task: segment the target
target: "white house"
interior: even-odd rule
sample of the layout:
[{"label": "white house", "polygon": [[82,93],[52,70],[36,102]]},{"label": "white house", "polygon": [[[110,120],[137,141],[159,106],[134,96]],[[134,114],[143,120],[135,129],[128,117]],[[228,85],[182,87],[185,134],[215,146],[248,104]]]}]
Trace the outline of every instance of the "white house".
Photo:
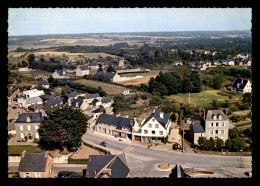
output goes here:
[{"label": "white house", "polygon": [[139,126],[137,125],[139,124],[134,125],[133,130],[133,140],[136,141],[141,141],[146,142],[152,140],[164,139],[167,135],[169,132],[170,127],[171,125],[170,116],[167,114],[160,111],[160,109],[156,109],[149,117],[143,120]]},{"label": "white house", "polygon": [[86,100],[87,98],[87,102],[90,103],[95,99],[100,100],[101,100],[101,98],[99,94],[100,93],[95,93],[97,94],[90,94],[85,97]]},{"label": "white house", "polygon": [[228,61],[227,59],[227,65],[230,66],[234,66],[235,65],[235,61],[233,59],[229,59]]},{"label": "white house", "polygon": [[44,91],[43,90],[31,89],[33,90],[29,90],[23,91],[23,96],[25,96],[27,98],[37,97],[43,95],[44,95]]},{"label": "white house", "polygon": [[130,91],[129,90],[125,90],[121,93],[124,95],[129,95],[130,93]]},{"label": "white house", "polygon": [[55,70],[55,71],[52,75],[53,78],[60,79],[68,78],[68,74],[66,70],[62,69],[64,70]]},{"label": "white house", "polygon": [[236,79],[235,80],[232,85],[231,90],[232,91],[240,93],[243,93],[252,92],[252,86],[250,81],[248,80],[238,78]]},{"label": "white house", "polygon": [[176,66],[182,66],[183,64],[183,62],[181,61],[175,61],[174,64]]},{"label": "white house", "polygon": [[248,54],[246,53],[240,53],[235,57],[244,59],[248,58]]},{"label": "white house", "polygon": [[78,66],[76,70],[76,76],[80,76],[81,77],[85,75],[89,75],[89,70],[87,66]]},{"label": "white house", "polygon": [[23,67],[18,69],[19,72],[24,72],[29,71],[31,70],[27,67]]},{"label": "white house", "polygon": [[27,99],[21,98],[17,99],[18,103],[18,106],[22,107],[27,108],[30,106],[37,104],[38,105],[42,105],[43,103],[42,99],[41,98],[37,96],[38,97],[34,97],[28,98]]}]

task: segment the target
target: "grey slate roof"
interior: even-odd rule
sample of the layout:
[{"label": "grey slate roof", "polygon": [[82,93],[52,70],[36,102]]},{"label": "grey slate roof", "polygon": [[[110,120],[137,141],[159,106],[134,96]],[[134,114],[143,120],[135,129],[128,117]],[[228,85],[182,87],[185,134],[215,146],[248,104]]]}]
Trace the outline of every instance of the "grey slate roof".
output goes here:
[{"label": "grey slate roof", "polygon": [[44,101],[52,99],[55,99],[56,97],[51,95],[45,94],[40,96],[39,97]]},{"label": "grey slate roof", "polygon": [[97,94],[90,94],[86,96],[86,99],[91,99],[100,97],[99,93],[95,93]]},{"label": "grey slate roof", "polygon": [[202,126],[200,121],[194,121],[192,124],[194,133],[204,133],[205,131],[203,127]]},{"label": "grey slate roof", "polygon": [[49,83],[45,80],[41,78],[37,80],[36,83],[40,85],[49,85]]},{"label": "grey slate roof", "polygon": [[101,114],[96,122],[97,123],[104,123],[108,125],[116,125],[116,129],[117,129],[121,130],[123,126],[124,127],[129,128],[131,131],[132,127],[133,123],[134,125],[134,119],[119,117],[111,115],[106,114],[102,114],[102,116]]},{"label": "grey slate roof", "polygon": [[42,100],[38,95],[37,97],[33,97],[25,99],[25,103],[28,105],[29,104],[34,104],[34,103],[42,101]]},{"label": "grey slate roof", "polygon": [[[67,71],[65,70],[58,70],[56,71],[59,76],[65,76],[63,75],[67,76]],[[65,74],[62,73],[65,72]]]},{"label": "grey slate roof", "polygon": [[77,94],[74,92],[67,94],[67,96],[66,96],[68,99],[73,97],[77,97]]},{"label": "grey slate roof", "polygon": [[217,116],[216,120],[218,120],[218,115],[222,115],[221,116],[222,119],[220,120],[229,120],[227,116],[222,112],[224,111],[218,110],[208,110],[206,118],[207,121],[209,121],[213,120],[213,115]]},{"label": "grey slate roof", "polygon": [[103,168],[107,168],[111,169],[111,173],[110,177],[113,178],[125,178],[128,174],[130,170],[127,166],[122,160],[119,156],[115,155],[90,155],[89,158],[89,160],[86,171],[87,173],[88,171],[89,175],[86,174],[86,177],[94,177],[96,171],[96,174],[102,170]]},{"label": "grey slate roof", "polygon": [[[237,78],[232,85],[233,88],[237,88],[237,85],[239,85],[238,88],[239,89],[243,90],[248,81],[249,80],[243,79]],[[241,81],[243,80],[243,82]]]},{"label": "grey slate roof", "polygon": [[91,62],[90,61],[89,66],[94,66],[98,65],[98,62],[96,61],[92,61],[94,62]]},{"label": "grey slate roof", "polygon": [[44,153],[25,153],[23,158],[22,156],[18,169],[19,172],[43,172],[45,171],[47,158]]},{"label": "grey slate roof", "polygon": [[80,66],[79,68],[81,71],[88,70],[88,66]]},{"label": "grey slate roof", "polygon": [[29,123],[41,123],[42,119],[42,114],[40,113],[22,113],[15,122],[16,123],[27,123],[26,120],[26,119],[28,116],[31,117],[31,122]]},{"label": "grey slate roof", "polygon": [[160,117],[160,113],[161,111],[160,109],[156,109],[154,113],[153,113],[147,118],[143,124],[143,125],[146,124],[153,116],[165,129],[165,126],[169,120],[170,116],[168,114],[164,113],[163,114],[163,118]]},{"label": "grey slate roof", "polygon": [[58,103],[59,103],[63,102],[62,98],[56,97],[56,98],[48,100],[47,102],[46,100],[46,104],[49,106],[56,105]]},{"label": "grey slate roof", "polygon": [[93,75],[97,77],[102,75],[106,78],[110,78],[109,79],[113,78],[116,74],[117,73],[113,73],[100,71],[98,72],[97,72]]},{"label": "grey slate roof", "polygon": [[[73,99],[69,102],[71,103],[71,107],[76,108],[78,108],[82,105],[83,101],[78,99]],[[78,103],[78,107],[76,107],[76,103]]]},{"label": "grey slate roof", "polygon": [[111,99],[109,98],[103,98],[102,100],[101,98],[101,103],[107,103],[111,102]]}]

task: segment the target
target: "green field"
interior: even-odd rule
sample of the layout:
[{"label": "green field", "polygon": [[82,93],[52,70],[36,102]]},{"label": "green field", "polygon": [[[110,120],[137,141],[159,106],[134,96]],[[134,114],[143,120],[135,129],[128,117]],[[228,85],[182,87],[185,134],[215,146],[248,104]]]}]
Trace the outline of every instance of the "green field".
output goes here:
[{"label": "green field", "polygon": [[23,151],[26,150],[26,153],[31,153],[42,152],[46,152],[40,148],[40,147],[28,145],[9,145],[8,148],[8,154],[22,154]]},{"label": "green field", "polygon": [[102,82],[92,80],[80,79],[81,80],[77,80],[74,82],[78,82],[84,85],[90,86],[98,88],[100,86],[107,94],[111,96],[112,95],[121,94],[123,90],[124,90],[128,89],[120,86],[119,86]]},{"label": "green field", "polygon": [[[206,90],[199,93],[190,93],[190,104],[195,105],[202,107],[203,107],[209,104],[215,99],[215,100],[224,102],[226,100],[231,101],[229,102],[236,101],[236,98],[238,98],[242,96],[243,95],[235,93],[229,92],[231,93],[221,90]],[[179,94],[168,96],[169,99],[175,99],[181,103],[183,103],[187,104],[189,101],[189,93],[179,93]],[[232,99],[227,98],[229,97],[227,96],[232,95]]]}]

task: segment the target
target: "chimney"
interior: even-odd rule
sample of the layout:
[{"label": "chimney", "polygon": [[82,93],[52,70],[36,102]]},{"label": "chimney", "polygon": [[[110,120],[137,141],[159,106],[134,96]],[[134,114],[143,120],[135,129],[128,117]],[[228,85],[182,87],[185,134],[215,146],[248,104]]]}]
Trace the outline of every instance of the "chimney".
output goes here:
[{"label": "chimney", "polygon": [[48,151],[46,151],[45,153],[45,157],[46,159],[48,155]]},{"label": "chimney", "polygon": [[31,122],[31,117],[29,116],[26,117],[26,122]]},{"label": "chimney", "polygon": [[163,118],[163,114],[165,113],[161,112],[160,113],[160,118]]},{"label": "chimney", "polygon": [[23,158],[26,152],[26,151],[25,149],[22,153],[22,158]]}]

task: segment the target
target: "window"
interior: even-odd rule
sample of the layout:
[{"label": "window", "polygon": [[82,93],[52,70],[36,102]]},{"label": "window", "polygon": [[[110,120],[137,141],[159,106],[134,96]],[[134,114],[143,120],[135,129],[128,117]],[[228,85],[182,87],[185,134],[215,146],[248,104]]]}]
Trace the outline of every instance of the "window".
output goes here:
[{"label": "window", "polygon": [[218,123],[216,123],[216,127],[218,127]]},{"label": "window", "polygon": [[21,138],[23,139],[24,138],[24,134],[22,132],[21,134]]},{"label": "window", "polygon": [[148,124],[148,128],[152,128],[152,124]]},{"label": "window", "polygon": [[40,178],[40,176],[41,178],[40,173],[36,172],[35,174],[35,178]]},{"label": "window", "polygon": [[159,131],[159,135],[163,135],[163,131]]},{"label": "window", "polygon": [[101,131],[101,127],[99,127],[99,131]]},{"label": "window", "polygon": [[155,128],[159,128],[159,124],[155,124]]},{"label": "window", "polygon": [[23,127],[24,126],[20,125],[20,130],[23,131]]},{"label": "window", "polygon": [[213,127],[213,123],[211,123],[211,127]]},{"label": "window", "polygon": [[213,134],[213,130],[212,131],[211,129],[210,134]]},{"label": "window", "polygon": [[29,178],[30,177],[30,173],[25,173],[24,176],[24,178]]},{"label": "window", "polygon": [[37,124],[35,127],[35,130],[39,129],[39,126]]},{"label": "window", "polygon": [[152,119],[152,122],[156,121],[154,120],[156,119]]},{"label": "window", "polygon": [[224,122],[223,123],[222,121],[221,126],[224,127]]},{"label": "window", "polygon": [[153,129],[152,134],[155,135],[155,131]]},{"label": "window", "polygon": [[221,134],[224,134],[224,130],[221,130]]},{"label": "window", "polygon": [[31,129],[31,126],[29,124],[27,127],[28,131],[32,130]]},{"label": "window", "polygon": [[215,133],[218,134],[218,130],[216,130]]},{"label": "window", "polygon": [[37,132],[35,138],[38,139],[39,138],[39,134]]},{"label": "window", "polygon": [[148,134],[148,130],[144,130],[144,134]]}]

